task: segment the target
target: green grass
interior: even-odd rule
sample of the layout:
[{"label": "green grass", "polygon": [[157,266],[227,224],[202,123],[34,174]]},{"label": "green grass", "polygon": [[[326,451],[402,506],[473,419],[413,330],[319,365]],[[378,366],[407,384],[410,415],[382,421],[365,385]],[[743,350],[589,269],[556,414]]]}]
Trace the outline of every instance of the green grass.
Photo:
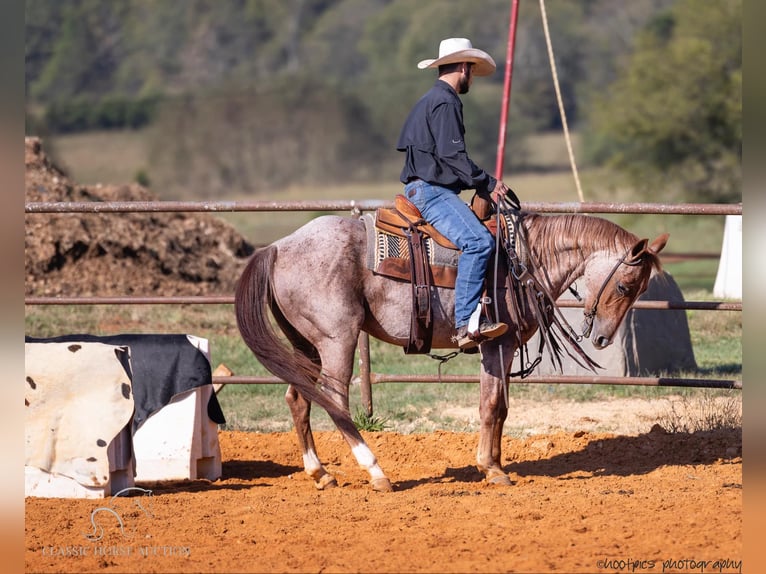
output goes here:
[{"label": "green grass", "polygon": [[[742,377],[742,312],[690,310],[687,314],[690,327],[691,339],[699,371],[703,374],[725,377]],[[708,294],[696,293],[698,300],[714,300]]]},{"label": "green grass", "polygon": [[148,149],[145,130],[118,130],[116,131],[88,132],[47,137],[43,142],[45,152],[71,179],[82,185],[107,184],[127,184],[135,181],[138,174],[145,171],[149,163]]},{"label": "green grass", "polygon": [[353,421],[357,429],[370,432],[378,432],[386,430],[388,427],[388,419],[377,416],[373,414],[368,414],[364,409],[360,407],[356,411],[353,417]]}]

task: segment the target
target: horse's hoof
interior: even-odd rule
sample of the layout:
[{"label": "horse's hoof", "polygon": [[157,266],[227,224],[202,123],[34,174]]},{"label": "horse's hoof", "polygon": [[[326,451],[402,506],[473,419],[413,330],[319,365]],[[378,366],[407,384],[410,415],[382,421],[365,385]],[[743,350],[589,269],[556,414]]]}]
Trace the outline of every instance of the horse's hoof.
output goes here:
[{"label": "horse's hoof", "polygon": [[492,475],[487,477],[488,483],[492,485],[507,486],[511,486],[512,483],[509,477],[504,473],[497,471],[496,473],[492,473]]},{"label": "horse's hoof", "polygon": [[372,480],[371,484],[374,491],[381,492],[393,492],[393,488],[391,483],[388,478],[384,477],[378,478]]},{"label": "horse's hoof", "polygon": [[323,490],[336,487],[338,486],[337,480],[330,474],[324,474],[320,479],[315,481],[315,485],[318,490]]}]

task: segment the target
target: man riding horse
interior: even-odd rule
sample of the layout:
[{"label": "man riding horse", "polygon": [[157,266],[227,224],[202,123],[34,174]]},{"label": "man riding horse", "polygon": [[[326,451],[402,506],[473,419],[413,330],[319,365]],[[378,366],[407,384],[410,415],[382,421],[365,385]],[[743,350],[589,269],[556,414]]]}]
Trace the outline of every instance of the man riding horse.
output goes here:
[{"label": "man riding horse", "polygon": [[[407,154],[402,177],[409,200],[434,227],[463,251],[458,264],[457,287],[434,285],[429,291],[432,315],[431,342],[435,348],[480,348],[479,438],[475,464],[489,483],[511,485],[502,457],[503,426],[509,411],[507,396],[511,364],[518,350],[521,368],[530,370],[521,350],[538,330],[553,362],[560,367],[562,352],[596,366],[578,345],[580,337],[557,316],[555,302],[576,279],[583,278],[586,332],[598,350],[610,345],[631,306],[646,289],[652,273],[661,271],[659,255],[669,237],[666,233],[649,242],[604,219],[577,214],[545,216],[528,212],[519,218],[515,236],[524,243],[524,264],[512,272],[503,271],[508,287],[497,290],[495,323],[473,328],[494,241],[476,214],[457,196],[462,189],[474,188],[490,202],[493,195],[501,212],[505,194],[515,198],[505,185],[474,165],[465,152],[460,93],[467,92],[473,74],[486,75],[496,68],[491,58],[462,38],[442,41],[439,59],[422,61],[419,67],[439,66],[440,80],[418,103],[405,124],[398,147]],[[356,427],[349,411],[349,395],[360,331],[391,345],[407,346],[412,325],[412,283],[377,272],[369,267],[369,241],[364,220],[327,214],[255,252],[238,282],[235,298],[236,319],[242,338],[264,367],[289,385],[284,395],[291,411],[306,473],[320,491],[338,485],[337,479],[326,469],[318,456],[311,426],[311,406],[316,403],[327,412],[347,442],[358,464],[367,470],[373,491],[389,492],[394,489],[374,453]],[[453,315],[459,329],[455,341]],[[508,240],[502,246],[509,256]]]},{"label": "man riding horse", "polygon": [[480,342],[500,336],[508,329],[507,324],[480,320],[480,304],[486,272],[495,244],[494,238],[471,209],[459,196],[461,190],[472,189],[485,198],[503,196],[509,191],[505,184],[477,166],[468,156],[465,143],[462,104],[458,94],[467,94],[474,76],[487,76],[495,71],[496,65],[490,54],[472,47],[470,40],[463,38],[448,38],[440,43],[438,58],[423,60],[418,65],[419,69],[438,68],[438,78],[435,84],[415,105],[404,123],[396,148],[406,154],[400,180],[405,185],[404,194],[420,211],[424,219],[461,250],[455,287],[455,341],[462,350],[475,349]]}]

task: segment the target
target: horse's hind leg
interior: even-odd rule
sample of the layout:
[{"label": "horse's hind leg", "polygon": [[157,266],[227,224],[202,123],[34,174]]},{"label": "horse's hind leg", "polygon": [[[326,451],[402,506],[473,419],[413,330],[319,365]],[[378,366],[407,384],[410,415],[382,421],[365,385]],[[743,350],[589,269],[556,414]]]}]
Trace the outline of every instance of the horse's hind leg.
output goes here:
[{"label": "horse's hind leg", "polygon": [[[354,355],[356,349],[358,329],[347,329],[346,337],[337,337],[331,340],[326,340],[317,347],[321,357],[322,371],[321,382],[327,393],[328,403],[323,406],[349,445],[358,464],[369,473],[373,490],[384,492],[392,491],[391,483],[382,470],[375,455],[366,443],[353,422],[349,410],[348,392],[350,379],[353,373]],[[334,332],[343,332],[339,328]]]},{"label": "horse's hind leg", "polygon": [[346,409],[346,414],[335,413],[331,413],[331,417],[351,448],[353,454],[359,465],[369,473],[373,490],[381,492],[391,492],[393,489],[390,481],[385,475],[377,460],[375,455],[366,443],[361,435],[356,428]]},{"label": "horse's hind leg", "polygon": [[[353,370],[353,362],[357,339],[349,336],[345,342],[341,337],[331,342],[325,341],[322,350],[310,349],[310,355],[317,364],[322,366],[321,384],[325,389],[327,399],[323,406],[349,445],[356,460],[370,474],[372,489],[378,491],[392,491],[391,483],[384,473],[374,455],[355,426],[349,412],[348,386]],[[319,490],[338,485],[337,481],[323,466],[317,455],[310,424],[310,415],[311,403],[297,389],[290,385],[285,396],[292,414],[302,452],[305,471],[314,481]]]},{"label": "horse's hind leg", "polygon": [[[332,487],[337,486],[336,478],[326,470],[317,456],[316,449],[310,425],[310,415],[311,403],[302,396],[291,384],[286,392],[286,399],[291,411],[303,456],[303,460],[305,472],[313,479],[317,488],[321,490]],[[379,464],[376,457],[356,428],[348,412],[348,405],[347,400],[341,400],[341,409],[332,409],[328,411],[336,426],[347,441],[358,464],[370,474],[372,488],[377,491],[388,492],[392,491],[392,486]]]},{"label": "horse's hind leg", "polygon": [[305,472],[313,479],[317,488],[321,490],[332,487],[337,486],[337,482],[334,476],[328,473],[318,458],[310,424],[310,417],[311,403],[298,392],[293,385],[289,385],[285,397],[292,415],[302,454]]},{"label": "horse's hind leg", "polygon": [[[285,395],[285,399],[291,412],[302,455],[305,472],[313,479],[316,487],[321,490],[337,486],[337,482],[334,476],[327,472],[318,457],[310,423],[311,401],[305,398],[294,385],[289,384]],[[316,348],[307,341],[300,333],[293,329],[278,307],[273,307],[272,311],[276,320],[292,345],[317,365],[318,369],[321,369],[321,360]]]}]

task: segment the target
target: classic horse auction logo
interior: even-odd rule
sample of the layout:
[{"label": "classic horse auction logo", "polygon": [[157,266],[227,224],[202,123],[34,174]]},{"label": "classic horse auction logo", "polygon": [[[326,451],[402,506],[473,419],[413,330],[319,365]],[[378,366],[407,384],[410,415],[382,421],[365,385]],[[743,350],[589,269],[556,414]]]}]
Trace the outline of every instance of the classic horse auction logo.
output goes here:
[{"label": "classic horse auction logo", "polygon": [[110,501],[108,506],[101,506],[93,510],[90,517],[90,521],[93,528],[93,532],[89,534],[83,532],[83,536],[89,541],[94,542],[101,540],[104,536],[104,527],[100,524],[104,523],[104,519],[108,520],[112,517],[116,518],[117,525],[124,539],[133,538],[126,533],[125,526],[125,522],[121,513],[114,509],[114,504],[116,499],[122,495],[132,495],[141,494],[141,496],[131,496],[135,506],[141,510],[146,517],[154,518],[153,514],[143,506],[142,501],[148,498],[150,502],[153,494],[151,490],[145,489],[138,487],[129,487],[121,490],[111,497]]}]

